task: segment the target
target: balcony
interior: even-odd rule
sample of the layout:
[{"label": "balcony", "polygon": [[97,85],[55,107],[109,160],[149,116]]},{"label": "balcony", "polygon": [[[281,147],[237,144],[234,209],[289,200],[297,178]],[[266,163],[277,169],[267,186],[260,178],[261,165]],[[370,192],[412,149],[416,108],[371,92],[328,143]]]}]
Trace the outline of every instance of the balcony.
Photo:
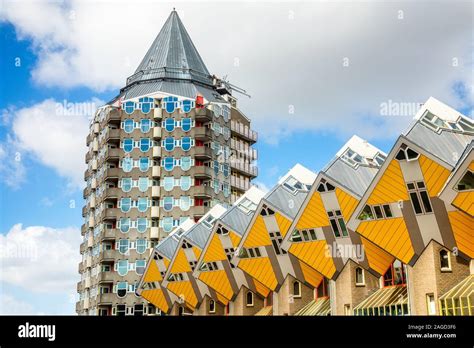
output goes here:
[{"label": "balcony", "polygon": [[153,111],[153,115],[154,119],[161,119],[162,117],[162,109],[160,108],[154,108]]},{"label": "balcony", "polygon": [[258,174],[258,168],[255,166],[243,161],[231,161],[230,164],[232,169],[233,169],[245,175],[252,177],[256,177]]},{"label": "balcony", "polygon": [[108,240],[115,240],[116,236],[118,235],[118,231],[117,229],[113,229],[105,228],[102,232],[101,237],[101,241]]},{"label": "balcony", "polygon": [[156,218],[160,216],[160,211],[158,206],[152,206],[151,209],[151,216],[152,218]]},{"label": "balcony", "polygon": [[[107,261],[114,261],[116,252],[116,250],[115,250],[109,249],[111,250],[103,250],[99,255],[99,260],[100,262]],[[105,272],[101,274],[104,274],[109,272]]]},{"label": "balcony", "polygon": [[86,186],[83,191],[83,198],[85,198],[89,196],[91,192],[91,188]]},{"label": "balcony", "polygon": [[96,204],[96,198],[95,194],[92,194],[90,197],[89,207],[91,208],[95,208]]},{"label": "balcony", "polygon": [[107,113],[105,120],[105,123],[119,123],[121,119],[119,110],[117,109],[119,108],[110,108]]},{"label": "balcony", "polygon": [[86,154],[85,158],[85,162],[86,164],[90,161],[92,157],[92,154],[89,150]]},{"label": "balcony", "polygon": [[209,128],[205,127],[195,127],[193,130],[194,134],[194,138],[198,140],[203,140],[207,139],[211,137],[211,131]]},{"label": "balcony", "polygon": [[83,282],[81,281],[80,280],[77,284],[77,292],[79,293],[83,292],[84,288]]},{"label": "balcony", "polygon": [[250,129],[247,125],[242,124],[242,123],[231,120],[231,132],[240,137],[252,143],[256,142],[258,138],[258,133]]},{"label": "balcony", "polygon": [[80,312],[82,309],[81,301],[77,301],[79,302],[76,302],[76,313]]},{"label": "balcony", "polygon": [[105,155],[105,159],[106,161],[112,159],[118,159],[120,154],[120,150],[117,148],[108,148]]},{"label": "balcony", "polygon": [[105,138],[107,142],[115,140],[115,141],[119,141],[120,139],[120,130],[116,128],[108,128],[107,133],[106,131],[106,136]]},{"label": "balcony", "polygon": [[91,162],[91,170],[96,171],[98,167],[98,163],[97,159],[93,159]]},{"label": "balcony", "polygon": [[119,196],[119,192],[120,192],[118,188],[114,187],[110,187],[106,188],[103,196],[104,198],[104,200],[109,199],[117,199]]},{"label": "balcony", "polygon": [[116,302],[117,298],[116,294],[112,293],[105,293],[103,294],[98,294],[97,297],[97,305],[103,305],[112,304],[115,300]]},{"label": "balcony", "polygon": [[161,127],[153,127],[153,138],[154,138],[158,139],[162,137],[162,131]]},{"label": "balcony", "polygon": [[257,150],[251,147],[246,143],[245,142],[236,140],[232,138],[231,141],[231,149],[234,150],[240,155],[246,156],[248,159],[252,160],[256,160],[257,158]]},{"label": "balcony", "polygon": [[161,167],[157,165],[156,165],[152,167],[152,176],[155,177],[160,177],[161,175]]},{"label": "balcony", "polygon": [[118,216],[120,212],[118,208],[106,208],[102,211],[101,215],[101,219],[103,220],[112,219],[117,219]]},{"label": "balcony", "polygon": [[161,147],[157,146],[153,146],[152,154],[154,158],[160,157],[162,156],[162,152],[160,151],[162,151]]},{"label": "balcony", "polygon": [[233,175],[231,177],[231,186],[239,189],[245,191],[249,189],[250,187],[250,182],[248,179],[246,180],[242,178],[237,177]]},{"label": "balcony", "polygon": [[86,138],[86,145],[89,146],[89,145],[94,138],[96,136],[93,134],[88,134]]},{"label": "balcony", "polygon": [[212,188],[208,186],[200,185],[202,186],[196,186],[192,187],[190,191],[190,195],[196,197],[194,198],[211,197],[214,195],[214,192]]},{"label": "balcony", "polygon": [[105,180],[113,178],[117,178],[119,177],[119,173],[120,169],[118,168],[107,168],[105,172]]},{"label": "balcony", "polygon": [[92,142],[92,151],[94,152],[98,152],[99,146],[99,144],[97,138],[95,138]]},{"label": "balcony", "polygon": [[87,206],[83,206],[82,211],[82,217],[85,217],[87,213],[88,209]]},{"label": "balcony", "polygon": [[152,186],[152,197],[160,197],[161,191],[161,190],[160,186]]},{"label": "balcony", "polygon": [[93,131],[96,135],[97,134],[100,132],[100,126],[98,122],[95,122],[93,126]]},{"label": "balcony", "polygon": [[210,147],[202,146],[196,146],[194,149],[194,155],[196,159],[210,159],[212,156],[212,150]]},{"label": "balcony", "polygon": [[90,215],[89,220],[89,228],[93,228],[95,224],[95,220],[94,215]]},{"label": "balcony", "polygon": [[91,189],[96,189],[97,187],[97,180],[96,178],[92,178],[91,181]]},{"label": "balcony", "polygon": [[90,248],[94,245],[93,234],[90,234],[87,241],[87,247]]},{"label": "balcony", "polygon": [[81,234],[83,235],[87,232],[88,228],[89,227],[85,224],[82,224],[81,227]]},{"label": "balcony", "polygon": [[87,181],[91,174],[91,173],[88,168],[87,168],[84,173],[84,181]]},{"label": "balcony", "polygon": [[118,275],[114,272],[108,271],[110,272],[101,272],[98,277],[99,281],[99,283],[102,282],[113,282],[116,280],[117,276]]},{"label": "balcony", "polygon": [[159,239],[159,228],[157,227],[151,227],[150,230],[150,238],[153,239]]},{"label": "balcony", "polygon": [[83,241],[80,245],[80,253],[82,254],[87,249],[85,241],[84,243]]},{"label": "balcony", "polygon": [[195,112],[195,118],[196,120],[204,122],[211,121],[213,117],[213,111],[206,108],[198,109],[196,107]]},{"label": "balcony", "polygon": [[192,213],[196,216],[202,216],[211,209],[211,208],[204,206],[196,206],[192,207]]},{"label": "balcony", "polygon": [[192,167],[192,171],[191,172],[194,176],[196,178],[210,178],[212,175],[212,170],[210,167],[206,166],[194,166],[196,167]]},{"label": "balcony", "polygon": [[78,266],[78,272],[81,273],[83,272],[85,267],[84,266],[83,262],[80,262]]}]

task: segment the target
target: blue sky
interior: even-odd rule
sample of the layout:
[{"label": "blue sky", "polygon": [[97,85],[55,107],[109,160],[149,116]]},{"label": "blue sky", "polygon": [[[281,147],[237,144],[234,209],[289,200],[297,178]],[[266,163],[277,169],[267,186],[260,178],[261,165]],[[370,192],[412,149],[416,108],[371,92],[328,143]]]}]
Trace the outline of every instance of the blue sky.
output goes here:
[{"label": "blue sky", "polygon": [[[191,15],[198,5],[185,3],[178,8],[181,17],[210,71],[222,76],[227,74],[232,82],[248,90],[252,97],[239,99],[241,109],[251,117],[261,138],[256,147],[259,152],[259,184],[270,187],[297,162],[317,172],[327,163],[352,134],[358,134],[386,152],[410,121],[409,115],[389,118],[378,115],[381,103],[391,100],[398,102],[422,102],[432,95],[467,114],[472,114],[472,51],[470,15],[464,4],[444,8],[439,4],[428,10],[412,5],[393,4],[382,7],[370,3],[357,5],[289,4],[241,4],[215,5],[210,16],[245,11],[247,23],[237,31],[220,32],[221,40],[205,40],[213,21],[199,21]],[[138,63],[169,13],[168,7],[141,12],[131,4],[120,8],[106,8],[111,12],[106,19],[99,17],[104,3],[98,3],[95,11],[75,0],[62,6],[49,2],[40,8],[31,7],[26,11],[11,5],[0,18],[0,77],[0,108],[2,115],[0,126],[0,175],[0,246],[18,248],[23,236],[30,238],[41,248],[46,260],[27,262],[13,258],[2,258],[4,273],[0,282],[0,290],[4,298],[0,304],[0,313],[73,313],[79,255],[82,196],[81,184],[84,162],[86,116],[74,116],[70,119],[56,119],[48,114],[56,102],[107,101],[114,96]],[[137,33],[130,32],[129,18],[152,12],[157,16],[136,26]],[[62,250],[72,250],[71,259],[58,267],[53,260],[60,255],[50,245]],[[48,136],[31,137],[31,128],[53,127],[56,122],[60,125]],[[432,23],[419,24],[428,11],[441,28],[431,27]],[[70,158],[61,158],[62,149],[72,149]],[[112,41],[106,26],[117,28]],[[130,50],[123,53],[123,42],[130,43]],[[47,285],[41,287],[42,277],[49,277]],[[253,30],[262,18],[264,22],[258,31]],[[337,11],[340,6],[355,7]],[[423,45],[430,41],[430,51]],[[334,11],[342,14],[334,18]],[[374,33],[372,25],[381,33]]]}]

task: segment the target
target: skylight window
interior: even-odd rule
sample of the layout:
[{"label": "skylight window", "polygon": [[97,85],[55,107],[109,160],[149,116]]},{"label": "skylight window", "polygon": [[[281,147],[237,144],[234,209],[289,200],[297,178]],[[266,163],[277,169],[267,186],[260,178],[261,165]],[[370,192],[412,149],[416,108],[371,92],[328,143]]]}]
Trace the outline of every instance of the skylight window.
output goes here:
[{"label": "skylight window", "polygon": [[468,170],[464,175],[457,185],[457,190],[460,191],[465,191],[474,189],[474,175],[472,171],[470,170]]},{"label": "skylight window", "polygon": [[216,218],[211,215],[209,215],[201,222],[209,229],[211,229]]},{"label": "skylight window", "polygon": [[446,121],[426,110],[426,113],[422,116],[421,121],[423,124],[438,132],[442,129],[449,129],[457,131],[474,132],[474,123],[470,120],[464,117],[460,116],[456,122]]},{"label": "skylight window", "polygon": [[293,177],[291,176],[289,176],[285,181],[283,184],[283,186],[289,190],[290,192],[295,193],[299,190],[305,190],[306,188],[307,187]]},{"label": "skylight window", "polygon": [[349,148],[346,151],[341,157],[343,159],[352,166],[355,167],[360,164],[366,164],[366,163],[365,159],[354,151]]},{"label": "skylight window", "polygon": [[238,204],[238,208],[242,210],[245,214],[248,214],[256,209],[257,205],[253,202],[250,200],[246,198],[245,198]]}]

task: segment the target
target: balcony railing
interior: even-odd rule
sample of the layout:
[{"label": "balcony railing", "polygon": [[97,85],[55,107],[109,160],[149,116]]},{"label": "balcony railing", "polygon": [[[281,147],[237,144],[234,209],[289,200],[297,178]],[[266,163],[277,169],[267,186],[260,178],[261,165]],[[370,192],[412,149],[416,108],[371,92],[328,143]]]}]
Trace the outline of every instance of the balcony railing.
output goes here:
[{"label": "balcony railing", "polygon": [[249,146],[243,142],[235,140],[236,139],[231,139],[231,149],[237,152],[241,155],[245,155],[248,158],[252,160],[256,160],[257,158],[257,150]]},{"label": "balcony railing", "polygon": [[232,131],[252,142],[256,142],[258,138],[258,134],[254,131],[249,128],[248,126],[236,121],[231,120],[231,131]]},{"label": "balcony railing", "polygon": [[244,191],[248,190],[250,187],[250,181],[247,179],[246,181],[244,178],[240,178],[232,175],[231,178],[231,186],[232,186]]},{"label": "balcony railing", "polygon": [[248,163],[248,162],[236,160],[237,161],[231,161],[230,163],[232,168],[238,171],[248,175],[254,177],[258,176],[258,168],[255,166]]}]

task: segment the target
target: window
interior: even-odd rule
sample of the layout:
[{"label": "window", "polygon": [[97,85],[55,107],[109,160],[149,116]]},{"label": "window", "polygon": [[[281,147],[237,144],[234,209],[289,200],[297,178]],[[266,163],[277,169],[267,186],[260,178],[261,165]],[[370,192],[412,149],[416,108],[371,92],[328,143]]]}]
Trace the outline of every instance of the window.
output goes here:
[{"label": "window", "polygon": [[231,268],[235,268],[235,266],[231,261],[235,253],[235,249],[233,248],[225,248],[224,251],[231,267]]},{"label": "window", "polygon": [[398,260],[396,260],[389,268],[386,272],[383,277],[383,282],[385,287],[390,286],[401,285],[405,285],[406,283],[406,274],[405,265],[403,264]]},{"label": "window", "polygon": [[213,163],[213,168],[215,175],[218,175],[219,171],[219,162],[216,160],[214,160]]},{"label": "window", "polygon": [[439,251],[440,261],[440,267],[441,271],[451,271],[451,268],[450,255],[449,251],[443,249]]},{"label": "window", "polygon": [[293,177],[291,176],[287,178],[283,184],[283,186],[289,190],[290,192],[295,193],[299,190],[300,190],[304,189],[304,185]]},{"label": "window", "polygon": [[305,229],[300,231],[296,229],[292,232],[292,233],[290,237],[290,241],[294,242],[311,241],[316,241],[317,239],[317,235],[315,229]]},{"label": "window", "polygon": [[122,168],[124,172],[130,172],[132,170],[133,166],[133,162],[132,158],[126,157],[122,159]]},{"label": "window", "polygon": [[183,191],[186,191],[190,189],[191,185],[191,177],[189,176],[182,176],[180,179],[180,186]]},{"label": "window", "polygon": [[163,160],[163,166],[166,171],[171,171],[173,169],[174,165],[174,158],[172,157],[165,157]]},{"label": "window", "polygon": [[286,254],[287,252],[280,247],[282,242],[282,237],[280,232],[278,231],[274,232],[269,232],[270,238],[271,241],[275,252],[277,255]]},{"label": "window", "polygon": [[239,251],[239,258],[252,258],[261,257],[261,253],[258,247],[253,247],[255,248],[241,248]]},{"label": "window", "polygon": [[171,217],[163,217],[162,222],[162,227],[165,232],[171,232],[171,231],[173,228],[173,218]]},{"label": "window", "polygon": [[[127,292],[128,287],[128,283],[126,282],[118,282],[117,285],[117,296],[122,298],[123,296],[124,298]],[[117,308],[118,310],[118,307],[121,305],[118,305]],[[124,305],[123,305],[124,307],[126,306]],[[124,311],[125,313],[125,308]]]},{"label": "window", "polygon": [[230,194],[230,187],[229,183],[225,182],[223,184],[223,191],[224,197],[228,197]]},{"label": "window", "polygon": [[140,150],[143,152],[145,152],[149,150],[151,142],[149,138],[141,138],[140,141]]},{"label": "window", "polygon": [[148,222],[147,218],[137,218],[137,228],[138,232],[143,233],[145,232],[147,228]]},{"label": "window", "polygon": [[116,316],[125,316],[126,312],[126,305],[124,304],[117,304],[116,309]]},{"label": "window", "polygon": [[134,121],[131,119],[127,119],[123,121],[123,128],[126,133],[129,133],[133,132],[134,128]]},{"label": "window", "polygon": [[118,243],[118,247],[119,253],[124,254],[122,255],[128,254],[129,248],[129,240],[127,239],[120,239]]},{"label": "window", "polygon": [[163,177],[162,185],[164,188],[164,190],[169,192],[170,191],[174,188],[174,181],[175,181],[174,177],[169,177]]},{"label": "window", "polygon": [[191,198],[188,196],[181,196],[179,202],[180,200],[180,209],[183,211],[188,211],[190,209],[191,203]]},{"label": "window", "polygon": [[134,316],[143,316],[144,310],[144,305],[142,304],[135,304],[134,307]]},{"label": "window", "polygon": [[214,300],[211,299],[209,302],[209,313],[215,313],[216,309],[216,305]]},{"label": "window", "polygon": [[151,120],[149,119],[142,119],[140,123],[140,128],[142,133],[146,133],[150,131],[151,125]]},{"label": "window", "polygon": [[148,198],[144,197],[140,197],[139,199],[138,197],[138,205],[137,203],[138,211],[141,212],[145,212],[147,210],[148,206]]},{"label": "window", "polygon": [[149,184],[149,179],[146,177],[140,177],[138,180],[138,185],[139,191],[144,192],[146,192],[148,188]]},{"label": "window", "polygon": [[147,245],[147,241],[144,239],[137,239],[136,242],[136,249],[137,253],[142,254],[146,251]]},{"label": "window", "polygon": [[355,282],[356,286],[361,286],[365,285],[365,276],[364,271],[362,268],[358,267],[355,270]]},{"label": "window", "polygon": [[163,145],[166,151],[172,151],[174,148],[175,142],[173,137],[168,137],[163,140]]},{"label": "window", "polygon": [[245,198],[241,200],[238,206],[244,213],[249,214],[251,213],[249,212],[255,211],[255,210],[257,206],[255,203],[250,200],[246,198]]},{"label": "window", "polygon": [[254,305],[254,296],[253,292],[249,291],[246,294],[246,306],[249,307],[253,307]]},{"label": "window", "polygon": [[181,169],[184,171],[186,171],[190,169],[191,165],[191,157],[182,157],[181,160]]},{"label": "window", "polygon": [[382,219],[394,217],[391,211],[390,205],[386,204],[384,205],[376,205],[372,206],[366,205],[360,214],[358,218],[360,220],[367,220]]},{"label": "window", "polygon": [[293,297],[296,298],[301,298],[301,283],[298,281],[294,281],[293,284]]},{"label": "window", "polygon": [[120,218],[120,231],[123,233],[127,233],[129,231],[130,227],[130,218],[122,218],[124,217]]},{"label": "window", "polygon": [[122,178],[121,181],[121,187],[123,192],[130,192],[132,188],[132,178]]},{"label": "window", "polygon": [[432,213],[432,209],[429,197],[423,181],[407,183],[407,187],[412,205],[416,215],[427,213]]},{"label": "window", "polygon": [[118,260],[117,263],[117,273],[121,276],[125,276],[128,272],[129,265],[128,264],[128,260]]},{"label": "window", "polygon": [[352,166],[354,166],[354,167],[360,164],[364,164],[366,163],[365,159],[354,151],[349,148],[346,151],[341,157],[343,159]]},{"label": "window", "polygon": [[189,132],[192,126],[192,119],[190,118],[183,118],[181,121],[181,127],[184,132]]},{"label": "window", "polygon": [[120,208],[122,212],[129,212],[131,208],[131,198],[121,198],[120,204]]},{"label": "window", "polygon": [[172,197],[166,196],[168,197],[163,197],[163,207],[165,211],[171,211],[173,207],[174,203],[174,198]]},{"label": "window", "polygon": [[150,162],[148,157],[140,157],[139,160],[139,167],[140,171],[145,172],[147,171],[150,165]]},{"label": "window", "polygon": [[188,113],[190,112],[193,107],[194,109],[195,101],[193,100],[182,100],[181,103],[181,109],[184,113]]},{"label": "window", "polygon": [[132,151],[133,150],[133,146],[134,144],[133,139],[129,138],[125,138],[123,141],[123,146],[122,146],[124,151],[128,153]]},{"label": "window", "polygon": [[162,108],[166,110],[169,114],[173,113],[178,107],[178,98],[176,97],[171,96],[163,98],[162,103]]},{"label": "window", "polygon": [[122,104],[122,109],[128,114],[132,114],[134,112],[135,108],[135,102],[131,101],[127,101]]},{"label": "window", "polygon": [[229,166],[229,164],[223,164],[223,171],[224,177],[228,177],[230,173]]},{"label": "window", "polygon": [[336,237],[346,237],[348,236],[348,232],[343,218],[341,213],[340,210],[334,210],[336,211],[331,211],[327,212],[331,226],[332,229],[335,236]]},{"label": "window", "polygon": [[146,263],[146,261],[144,260],[136,260],[135,265],[135,270],[138,275],[140,275],[144,274]]},{"label": "window", "polygon": [[181,140],[181,146],[184,152],[185,151],[189,151],[191,147],[191,138],[189,137],[183,137]]},{"label": "window", "polygon": [[184,307],[180,306],[179,305],[178,312],[178,316],[183,316],[184,314]]},{"label": "window", "polygon": [[138,105],[139,108],[141,109],[142,113],[146,114],[150,112],[154,105],[154,103],[153,98],[147,97],[141,97],[143,98],[139,98]]},{"label": "window", "polygon": [[472,190],[474,187],[474,176],[472,171],[470,170],[468,170],[461,179],[457,185],[457,190],[460,191]]},{"label": "window", "polygon": [[170,132],[174,131],[175,125],[175,120],[172,118],[166,118],[164,122],[164,127],[166,131]]},{"label": "window", "polygon": [[335,187],[324,179],[321,179],[320,183],[318,186],[317,191],[320,192],[327,192],[334,191],[335,189]]},{"label": "window", "polygon": [[426,294],[427,310],[427,314],[430,315],[436,315],[436,305],[435,298],[433,293],[429,294]]},{"label": "window", "polygon": [[413,161],[417,159],[418,159],[419,155],[417,152],[403,145],[402,146],[399,151],[395,157],[397,160],[402,161],[402,160]]}]

